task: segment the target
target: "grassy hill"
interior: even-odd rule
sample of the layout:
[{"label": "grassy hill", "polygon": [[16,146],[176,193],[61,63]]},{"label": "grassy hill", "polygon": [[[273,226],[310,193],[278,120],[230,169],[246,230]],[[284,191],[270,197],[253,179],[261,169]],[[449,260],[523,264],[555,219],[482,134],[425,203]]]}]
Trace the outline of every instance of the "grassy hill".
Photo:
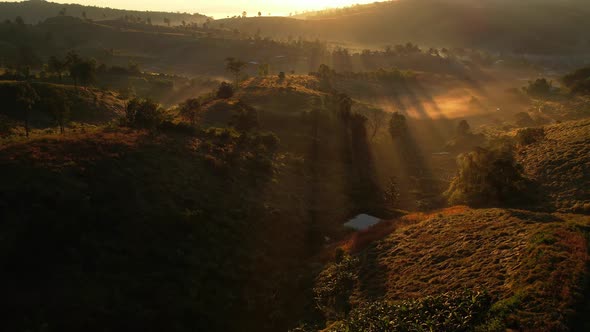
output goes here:
[{"label": "grassy hill", "polygon": [[545,127],[545,137],[534,143],[523,147],[519,152],[519,160],[529,175],[541,184],[549,197],[550,202],[558,211],[584,213],[590,213],[590,194],[587,189],[590,185],[590,129],[590,120],[582,120],[578,121],[572,121]]},{"label": "grassy hill", "polygon": [[[364,249],[356,247],[354,256],[359,259],[358,276],[351,299],[354,308],[350,320],[331,324],[327,331],[345,331],[347,326],[361,326],[367,329],[383,326],[379,331],[392,330],[384,327],[404,317],[389,316],[386,322],[377,307],[367,304],[377,301],[384,301],[386,307],[400,301],[407,306],[405,316],[421,315],[420,328],[437,330],[455,318],[432,316],[439,306],[452,305],[451,302],[430,302],[431,307],[418,306],[407,301],[418,300],[464,289],[487,292],[491,302],[469,317],[459,318],[472,322],[467,330],[483,331],[526,330],[558,331],[578,328],[576,311],[587,291],[588,233],[590,218],[586,216],[562,214],[542,214],[518,210],[453,208],[428,215],[410,215],[370,230],[353,238],[344,248],[355,248],[355,243],[379,234],[383,238],[370,244]],[[462,306],[472,302],[471,297]],[[421,330],[415,326],[410,331]],[[352,320],[362,318],[360,323]],[[367,305],[368,309],[357,309]]]},{"label": "grassy hill", "polygon": [[76,4],[63,4],[40,0],[27,0],[16,2],[4,2],[0,3],[0,21],[9,20],[14,21],[18,15],[27,23],[38,23],[61,14],[82,18],[94,20],[105,20],[120,19],[126,17],[130,17],[134,20],[138,19],[144,22],[149,18],[153,24],[164,25],[164,18],[170,19],[172,24],[177,25],[184,21],[187,23],[204,23],[209,17],[199,14],[140,11],[116,9],[105,7],[87,6]]},{"label": "grassy hill", "polygon": [[[56,94],[62,94],[70,106],[67,117],[72,122],[94,125],[104,124],[120,116],[124,110],[124,102],[117,93],[91,88],[78,88],[71,85],[67,85],[44,83],[33,83],[32,86],[37,92],[39,99],[33,106],[30,116],[32,128],[40,130],[57,126],[49,110],[49,104]],[[0,116],[5,121],[4,125],[12,122],[12,126],[4,126],[3,131],[9,130],[15,126],[22,125],[24,113],[22,106],[16,102],[17,91],[25,82],[9,81],[0,81],[0,96],[4,101],[4,105],[0,111]]]}]

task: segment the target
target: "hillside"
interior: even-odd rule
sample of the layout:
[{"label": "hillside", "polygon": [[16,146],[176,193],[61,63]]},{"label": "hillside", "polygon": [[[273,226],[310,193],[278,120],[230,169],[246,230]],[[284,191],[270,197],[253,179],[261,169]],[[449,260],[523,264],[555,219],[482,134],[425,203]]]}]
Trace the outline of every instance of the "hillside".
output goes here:
[{"label": "hillside", "polygon": [[[40,130],[56,127],[56,121],[50,110],[50,106],[56,95],[63,96],[69,105],[67,117],[72,122],[94,125],[104,124],[120,116],[124,110],[124,102],[117,93],[93,88],[79,88],[69,85],[42,83],[33,83],[32,85],[39,97],[37,102],[33,105],[30,116],[32,128]],[[0,115],[4,122],[0,129],[0,137],[10,129],[22,124],[24,116],[22,108],[16,101],[17,92],[24,84],[23,82],[9,81],[0,81],[0,98],[4,101],[4,105],[0,110]],[[5,125],[12,123],[10,127]]]},{"label": "hillside", "polygon": [[528,174],[540,184],[549,197],[549,203],[559,211],[590,214],[590,193],[588,189],[590,185],[590,120],[581,120],[579,121],[572,121],[545,127],[545,137],[534,143],[523,147],[519,152],[518,158]]},{"label": "hillside", "polygon": [[[492,209],[476,210],[457,208],[423,217],[410,215],[402,219],[403,223],[411,225],[394,227],[392,233],[354,255],[359,259],[358,277],[351,300],[357,309],[350,314],[351,320],[332,324],[328,331],[347,331],[353,325],[358,330],[369,329],[370,324],[383,327],[379,331],[395,330],[387,322],[379,321],[384,313],[377,305],[361,309],[365,302],[386,301],[385,308],[397,301],[427,298],[466,289],[487,292],[491,302],[472,312],[473,316],[461,318],[470,323],[468,330],[485,331],[503,331],[507,329],[531,331],[561,331],[573,327],[577,323],[574,309],[580,304],[587,286],[584,282],[588,276],[586,268],[589,261],[587,236],[590,218],[586,216],[559,214],[541,214],[517,210]],[[439,330],[451,321],[428,315],[451,302],[440,303],[435,297],[434,308],[416,306],[407,310],[405,315],[423,315],[418,323],[425,329]],[[393,324],[404,317],[389,316],[388,321]],[[414,306],[409,301],[401,305]],[[354,322],[355,317],[363,320]]]},{"label": "hillside", "polygon": [[344,10],[338,10],[306,15],[307,20],[258,18],[219,20],[214,23],[254,33],[258,30],[264,36],[300,36],[311,39],[319,38],[334,41],[345,41],[351,45],[360,47],[375,46],[381,47],[388,44],[404,43],[410,41],[424,46],[451,47],[469,47],[500,51],[516,51],[526,53],[550,53],[559,54],[571,52],[587,52],[589,48],[585,32],[588,28],[588,22],[584,18],[590,14],[590,8],[586,1],[562,1],[538,0],[514,1],[498,0],[474,1],[454,0],[401,0],[354,6]]},{"label": "hillside", "polygon": [[183,21],[187,23],[196,23],[200,24],[206,21],[208,17],[201,14],[143,11],[115,9],[106,7],[87,6],[76,4],[63,4],[51,2],[43,0],[26,0],[17,2],[0,2],[0,21],[10,20],[14,21],[16,17],[21,17],[25,23],[39,23],[49,18],[61,15],[65,15],[94,20],[104,20],[121,19],[125,17],[132,17],[133,20],[138,20],[145,21],[149,18],[153,24],[160,25],[165,25],[164,18],[170,19],[171,24],[178,25]]}]

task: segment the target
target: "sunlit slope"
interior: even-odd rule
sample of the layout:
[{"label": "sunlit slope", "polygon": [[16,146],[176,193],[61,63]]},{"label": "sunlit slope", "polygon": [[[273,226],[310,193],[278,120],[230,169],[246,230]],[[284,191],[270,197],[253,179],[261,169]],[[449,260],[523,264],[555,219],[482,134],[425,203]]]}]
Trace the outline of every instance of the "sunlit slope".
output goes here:
[{"label": "sunlit slope", "polygon": [[[587,234],[590,218],[586,216],[557,214],[542,214],[518,210],[490,209],[479,210],[461,209],[432,215],[410,226],[399,227],[382,240],[376,242],[358,254],[361,264],[355,295],[356,302],[382,300],[394,301],[419,298],[464,289],[487,291],[492,296],[492,304],[481,327],[482,331],[511,329],[522,330],[564,330],[573,325],[576,317],[574,310],[579,303],[585,286],[583,282],[587,274],[588,252]],[[408,216],[406,222],[411,222],[412,216]]]},{"label": "sunlit slope", "polygon": [[343,40],[361,45],[383,45],[380,43],[391,43],[411,41],[426,45],[493,48],[511,51],[521,49],[532,53],[570,51],[581,47],[587,49],[585,32],[588,28],[588,22],[585,18],[590,12],[587,2],[579,1],[560,1],[538,0],[517,1],[495,0],[482,1],[434,0],[402,0],[357,6],[344,10],[329,11],[316,16],[312,13],[304,16],[308,19],[303,22],[296,22],[290,19],[281,20],[260,18],[222,20],[216,21],[226,26],[252,32],[259,30],[262,35],[303,36],[309,38],[319,37],[334,40]]},{"label": "sunlit slope", "polygon": [[538,141],[521,149],[518,156],[528,175],[539,183],[547,196],[548,204],[560,211],[584,213],[590,214],[590,120],[582,120],[580,121],[572,121],[545,127],[545,138]]}]

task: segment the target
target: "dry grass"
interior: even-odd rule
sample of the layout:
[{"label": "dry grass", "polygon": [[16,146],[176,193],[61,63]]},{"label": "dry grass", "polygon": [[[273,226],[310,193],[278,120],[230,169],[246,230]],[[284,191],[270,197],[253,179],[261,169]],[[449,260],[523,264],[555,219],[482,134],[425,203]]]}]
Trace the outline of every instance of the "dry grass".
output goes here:
[{"label": "dry grass", "polygon": [[518,160],[525,168],[527,174],[540,183],[557,210],[563,212],[590,213],[590,170],[590,120],[580,120],[545,127],[546,138],[519,151]]},{"label": "dry grass", "polygon": [[[502,209],[470,210],[464,207],[456,207],[449,210],[427,215],[410,215],[405,218],[411,225],[393,230],[391,234],[359,254],[363,263],[356,301],[380,299],[397,300],[422,297],[467,288],[487,291],[492,295],[500,309],[507,301],[515,304],[510,310],[502,310],[500,315],[508,327],[529,330],[559,330],[566,327],[580,293],[588,259],[586,238],[574,223],[590,226],[590,217],[571,215],[554,215]],[[380,234],[389,226],[382,226],[375,229],[374,234]],[[369,238],[365,233],[361,238]]]}]

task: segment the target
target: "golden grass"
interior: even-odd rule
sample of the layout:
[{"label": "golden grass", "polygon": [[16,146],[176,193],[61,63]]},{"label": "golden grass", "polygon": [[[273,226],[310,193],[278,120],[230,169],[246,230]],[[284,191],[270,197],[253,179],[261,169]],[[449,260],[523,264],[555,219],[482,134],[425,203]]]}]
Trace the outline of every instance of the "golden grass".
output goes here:
[{"label": "golden grass", "polygon": [[[587,274],[586,265],[589,261],[587,251],[588,246],[586,238],[576,225],[590,225],[590,217],[564,214],[556,215],[499,209],[471,210],[464,207],[454,207],[437,213],[408,215],[402,218],[410,225],[393,229],[391,233],[359,254],[366,274],[360,276],[361,281],[357,290],[356,301],[374,299],[376,295],[391,300],[418,298],[466,288],[488,291],[499,304],[518,296],[518,305],[503,318],[508,322],[508,327],[530,330],[556,330],[566,327],[582,288],[582,280]],[[380,226],[374,231],[378,234],[387,226]]]}]

